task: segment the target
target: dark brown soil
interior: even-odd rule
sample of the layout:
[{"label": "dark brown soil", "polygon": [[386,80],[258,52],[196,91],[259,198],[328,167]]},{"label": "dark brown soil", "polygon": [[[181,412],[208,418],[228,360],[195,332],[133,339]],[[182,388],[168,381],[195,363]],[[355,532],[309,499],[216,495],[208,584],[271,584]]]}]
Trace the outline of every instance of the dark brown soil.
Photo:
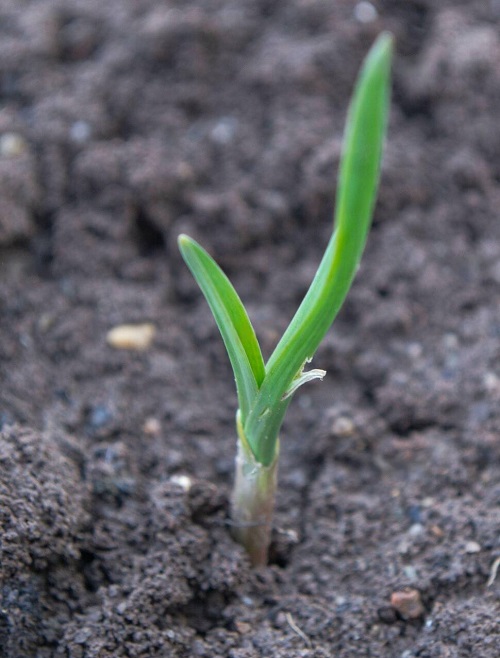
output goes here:
[{"label": "dark brown soil", "polygon": [[[344,0],[105,0],[1,0],[0,7],[0,658],[104,658],[113,656],[271,658],[449,658],[500,657],[500,2],[417,0],[360,3]],[[344,309],[314,361],[329,376],[298,394],[284,425],[272,565],[253,572],[228,528],[228,501],[233,467],[235,392],[224,348],[205,303],[177,253],[176,236],[183,230],[200,239],[224,265],[246,303],[268,355],[307,288],[331,229],[332,193],[348,99],[361,59],[379,31],[390,28],[397,37],[392,114],[379,203],[363,266]],[[145,321],[157,328],[153,344],[144,351],[116,350],[105,342],[109,328]]]}]

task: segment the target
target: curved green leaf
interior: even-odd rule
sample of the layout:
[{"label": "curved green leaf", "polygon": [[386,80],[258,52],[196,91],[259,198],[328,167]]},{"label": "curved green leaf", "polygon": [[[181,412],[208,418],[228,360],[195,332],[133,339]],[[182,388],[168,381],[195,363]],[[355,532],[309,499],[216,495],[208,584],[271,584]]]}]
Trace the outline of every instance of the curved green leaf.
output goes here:
[{"label": "curved green leaf", "polygon": [[243,422],[247,416],[265,376],[265,368],[260,348],[252,325],[241,301],[230,281],[210,255],[195,241],[186,235],[180,235],[178,239],[179,248],[184,259],[208,302],[221,334],[233,368]]},{"label": "curved green leaf", "polygon": [[367,56],[360,72],[349,111],[344,140],[344,150],[340,166],[335,213],[335,229],[311,286],[289,326],[266,365],[266,376],[244,428],[247,437],[257,460],[267,465],[272,462],[279,430],[288,402],[283,397],[305,361],[312,357],[341,307],[353,280],[364,248],[371,220],[378,185],[381,157],[388,115],[392,38],[384,33],[377,40]]}]

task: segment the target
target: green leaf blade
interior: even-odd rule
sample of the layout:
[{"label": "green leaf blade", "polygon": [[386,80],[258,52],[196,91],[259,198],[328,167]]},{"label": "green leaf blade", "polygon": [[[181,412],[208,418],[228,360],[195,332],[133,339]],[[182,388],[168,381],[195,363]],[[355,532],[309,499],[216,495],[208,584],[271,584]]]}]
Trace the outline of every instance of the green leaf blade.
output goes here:
[{"label": "green leaf blade", "polygon": [[376,41],[367,56],[360,73],[351,105],[349,110],[344,141],[344,151],[340,167],[335,212],[335,220],[340,249],[349,272],[356,268],[363,252],[368,231],[370,227],[378,188],[383,147],[387,128],[390,94],[390,73],[393,45],[393,36],[383,32]]},{"label": "green leaf blade", "polygon": [[386,130],[389,102],[392,37],[383,33],[375,43],[365,60],[358,78],[349,111],[344,140],[344,149],[340,167],[335,210],[335,229],[313,281],[299,309],[266,365],[266,377],[245,427],[245,433],[257,459],[265,464],[272,463],[278,432],[288,404],[281,399],[305,361],[313,356],[340,309],[353,281],[365,244],[371,221],[378,185],[382,151]]},{"label": "green leaf blade", "polygon": [[178,239],[179,249],[208,303],[223,339],[234,372],[243,422],[247,417],[265,376],[265,367],[260,348],[254,330],[247,313],[237,293],[227,277],[211,256],[194,240],[186,235],[180,235]]}]

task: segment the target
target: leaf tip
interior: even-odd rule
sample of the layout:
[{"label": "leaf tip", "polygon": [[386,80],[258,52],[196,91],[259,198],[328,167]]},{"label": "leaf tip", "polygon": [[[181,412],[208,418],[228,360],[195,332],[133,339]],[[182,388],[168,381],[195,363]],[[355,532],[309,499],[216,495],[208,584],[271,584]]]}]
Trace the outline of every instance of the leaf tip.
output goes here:
[{"label": "leaf tip", "polygon": [[368,55],[367,61],[376,62],[387,68],[389,67],[393,55],[395,39],[391,32],[385,31],[380,33],[372,47],[372,48]]},{"label": "leaf tip", "polygon": [[184,248],[188,247],[191,242],[192,241],[190,237],[185,234],[180,234],[177,239],[179,248],[182,252],[183,248]]}]

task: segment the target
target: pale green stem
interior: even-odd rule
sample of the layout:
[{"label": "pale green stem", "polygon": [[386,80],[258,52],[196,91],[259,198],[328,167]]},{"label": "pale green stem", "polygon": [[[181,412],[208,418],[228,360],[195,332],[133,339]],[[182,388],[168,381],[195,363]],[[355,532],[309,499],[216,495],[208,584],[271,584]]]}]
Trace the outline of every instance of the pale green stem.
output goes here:
[{"label": "pale green stem", "polygon": [[271,465],[265,466],[256,460],[245,437],[238,412],[237,418],[238,440],[235,480],[232,499],[232,512],[233,534],[235,538],[247,551],[253,566],[259,567],[267,564],[273,517],[275,496],[277,482],[278,442],[275,457]]}]

